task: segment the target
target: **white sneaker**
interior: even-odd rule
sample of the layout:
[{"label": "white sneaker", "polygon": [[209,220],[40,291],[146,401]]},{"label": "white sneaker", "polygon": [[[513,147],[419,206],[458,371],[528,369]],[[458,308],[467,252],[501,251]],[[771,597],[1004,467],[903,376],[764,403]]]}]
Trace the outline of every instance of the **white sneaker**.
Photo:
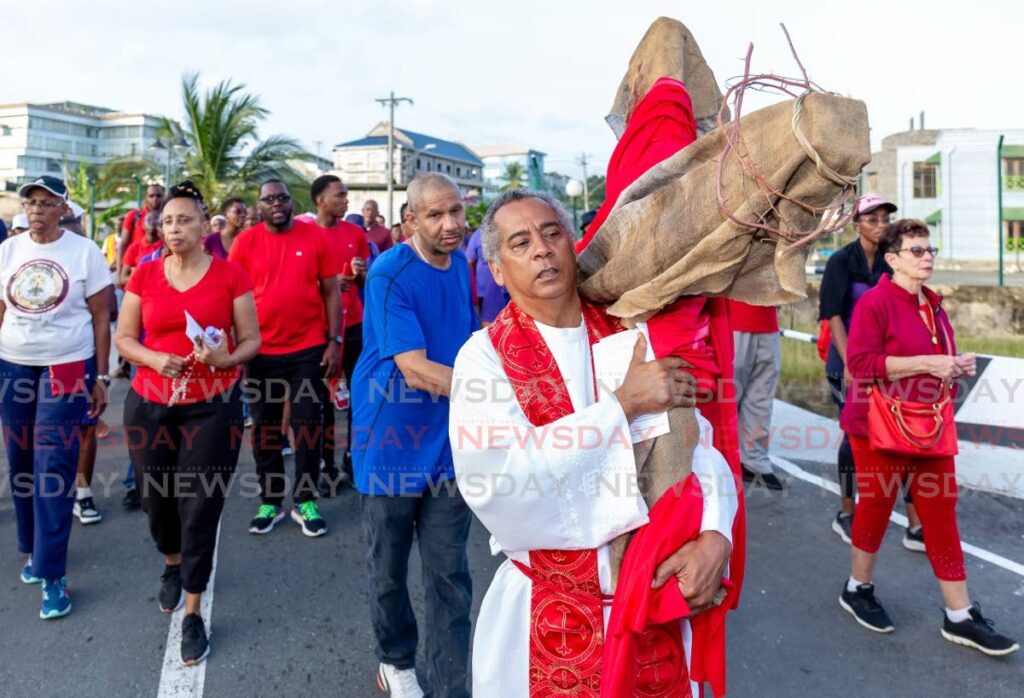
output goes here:
[{"label": "white sneaker", "polygon": [[76,499],[73,506],[73,515],[77,517],[83,525],[98,523],[102,520],[102,516],[95,507],[92,497],[87,497],[80,499]]},{"label": "white sneaker", "polygon": [[392,698],[423,698],[424,693],[417,680],[415,669],[408,669],[402,670],[390,665],[381,663],[378,670],[377,681],[378,688],[388,696]]}]

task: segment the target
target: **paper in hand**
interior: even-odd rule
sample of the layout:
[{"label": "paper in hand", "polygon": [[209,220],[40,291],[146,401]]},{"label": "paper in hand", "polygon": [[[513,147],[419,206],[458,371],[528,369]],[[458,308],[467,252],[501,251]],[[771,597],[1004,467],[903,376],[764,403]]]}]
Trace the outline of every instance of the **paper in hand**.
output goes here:
[{"label": "paper in hand", "polygon": [[[642,333],[647,340],[645,360],[650,361],[655,359],[647,329],[646,323],[639,323],[636,328],[611,335],[597,342],[593,347],[593,354],[595,375],[599,388],[599,399],[613,392],[622,385],[631,361],[638,336]],[[670,429],[667,412],[639,415],[630,423],[631,441],[637,443],[668,433]]]},{"label": "paper in hand", "polygon": [[220,344],[222,335],[221,332],[212,326],[205,329],[192,317],[188,311],[184,311],[186,323],[186,334],[192,344],[197,343],[197,338],[201,339],[206,346],[211,349],[216,349]]}]

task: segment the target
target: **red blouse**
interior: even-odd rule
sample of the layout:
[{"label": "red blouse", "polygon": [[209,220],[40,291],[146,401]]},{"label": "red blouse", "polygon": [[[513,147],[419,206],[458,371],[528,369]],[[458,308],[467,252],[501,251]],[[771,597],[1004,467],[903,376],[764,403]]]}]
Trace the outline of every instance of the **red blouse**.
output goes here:
[{"label": "red blouse", "polygon": [[868,389],[878,379],[886,394],[906,400],[930,403],[937,401],[941,393],[941,380],[929,374],[920,374],[893,381],[888,379],[885,366],[887,356],[906,357],[939,353],[956,354],[954,331],[941,304],[941,296],[925,287],[923,293],[934,314],[938,344],[933,341],[933,334],[922,315],[918,297],[892,282],[891,274],[884,274],[876,287],[866,292],[855,307],[849,331],[847,350],[847,366],[854,380],[847,390],[846,403],[840,419],[841,428],[849,435],[867,437]]},{"label": "red blouse", "polygon": [[[235,350],[232,336],[234,299],[252,291],[252,284],[245,272],[233,263],[214,258],[203,277],[189,289],[180,292],[169,285],[164,273],[165,258],[137,267],[130,278],[126,290],[140,297],[144,346],[152,350],[187,357],[192,353],[193,344],[186,334],[186,311],[203,327],[212,326],[225,332],[229,351]],[[178,402],[185,404],[212,399],[232,386],[239,378],[238,368],[216,369],[206,364],[195,363],[184,398]],[[146,400],[168,404],[173,393],[173,381],[147,366],[139,365],[131,387]]]}]

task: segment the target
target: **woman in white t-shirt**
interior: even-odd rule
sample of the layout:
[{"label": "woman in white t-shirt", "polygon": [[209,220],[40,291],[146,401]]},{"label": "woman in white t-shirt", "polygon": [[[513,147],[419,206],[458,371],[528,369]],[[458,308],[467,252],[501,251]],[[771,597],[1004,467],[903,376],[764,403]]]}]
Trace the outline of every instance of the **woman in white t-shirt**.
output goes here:
[{"label": "woman in white t-shirt", "polygon": [[29,556],[20,576],[25,584],[42,583],[41,619],[60,618],[71,611],[65,574],[75,488],[75,478],[83,421],[101,415],[107,402],[110,331],[106,288],[111,285],[109,269],[98,247],[92,241],[60,228],[60,218],[68,211],[66,186],[60,179],[45,176],[19,188],[29,225],[27,232],[0,243],[0,409],[16,517],[19,551]]}]

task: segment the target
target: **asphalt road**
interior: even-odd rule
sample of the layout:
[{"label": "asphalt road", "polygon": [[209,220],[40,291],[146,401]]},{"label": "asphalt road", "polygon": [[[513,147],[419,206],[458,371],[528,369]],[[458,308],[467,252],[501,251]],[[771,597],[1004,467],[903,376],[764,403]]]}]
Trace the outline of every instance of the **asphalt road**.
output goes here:
[{"label": "asphalt road", "polygon": [[[899,546],[900,528],[891,525],[877,569],[877,591],[898,628],[885,637],[863,630],[836,603],[848,571],[849,549],[829,529],[838,499],[806,481],[794,481],[786,493],[749,492],[748,575],[740,610],[731,616],[729,631],[729,696],[1021,696],[1024,692],[1024,654],[999,661],[951,644],[939,636],[942,602],[925,556]],[[356,494],[350,491],[321,503],[330,531],[323,539],[303,538],[298,526],[286,520],[267,537],[251,536],[246,529],[257,502],[238,493],[228,500],[222,524],[212,610],[212,653],[205,665],[204,694],[216,698],[255,695],[378,696]],[[159,693],[169,622],[155,604],[162,562],[150,540],[144,513],[123,511],[120,504],[125,452],[117,443],[125,382],[117,384],[108,418],[115,436],[102,446],[94,489],[105,520],[88,528],[74,523],[68,571],[75,611],[63,620],[38,620],[39,589],[20,584],[12,504],[5,488],[0,507],[0,696],[153,696]],[[1024,564],[1024,501],[965,491],[959,508],[963,540]],[[1024,639],[1024,577],[969,556],[968,573],[973,595],[1004,632]],[[486,531],[475,523],[469,545],[476,609],[500,559],[489,556]],[[410,565],[414,605],[422,613],[419,560],[415,553]],[[798,466],[827,478],[834,475],[830,465],[804,462]],[[253,473],[252,458],[245,452],[238,472]],[[421,644],[430,629],[420,627]]]}]

